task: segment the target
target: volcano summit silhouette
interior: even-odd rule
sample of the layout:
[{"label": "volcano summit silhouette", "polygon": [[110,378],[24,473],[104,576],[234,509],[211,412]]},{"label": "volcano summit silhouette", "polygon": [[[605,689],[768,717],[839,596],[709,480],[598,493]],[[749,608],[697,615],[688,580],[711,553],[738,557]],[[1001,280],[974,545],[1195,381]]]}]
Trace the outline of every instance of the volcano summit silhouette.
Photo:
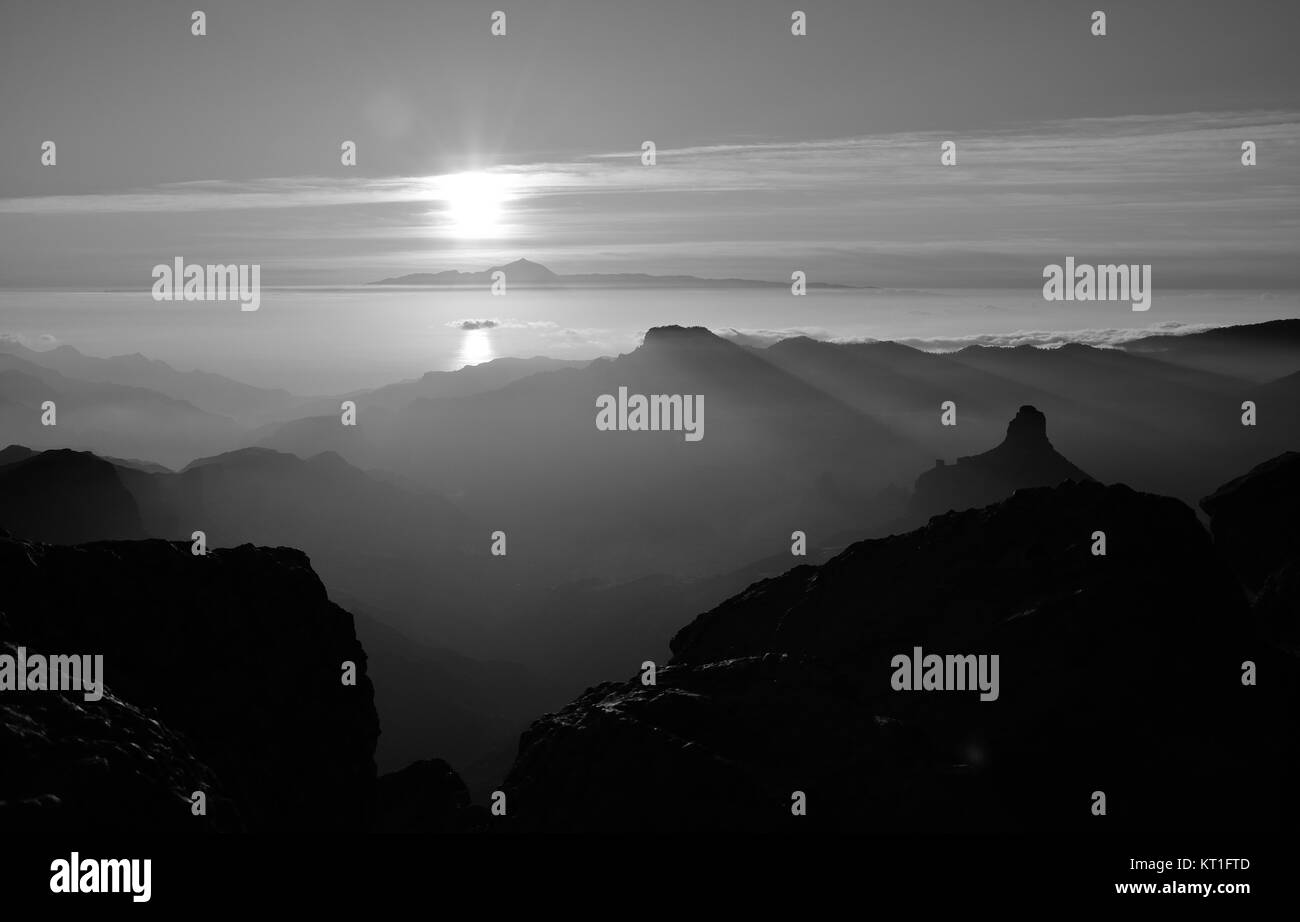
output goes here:
[{"label": "volcano summit silhouette", "polygon": [[917,479],[910,509],[915,515],[926,516],[987,505],[1009,496],[1018,489],[1042,486],[1055,486],[1065,481],[1085,482],[1095,480],[1054,449],[1046,434],[1046,416],[1033,406],[1023,405],[1009,423],[1004,441],[996,447],[979,455],[960,457],[954,465],[946,465],[942,459]]},{"label": "volcano summit silhouette", "polygon": [[[448,270],[432,273],[414,273],[368,282],[372,285],[450,286],[493,284],[495,273],[502,272],[512,286],[537,287],[569,287],[690,288],[782,288],[789,285],[788,281],[761,280],[733,278],[704,278],[687,275],[654,275],[642,273],[601,273],[559,274],[536,262],[522,257],[509,263],[494,266],[479,272]],[[808,288],[852,288],[857,286],[809,281]]]}]

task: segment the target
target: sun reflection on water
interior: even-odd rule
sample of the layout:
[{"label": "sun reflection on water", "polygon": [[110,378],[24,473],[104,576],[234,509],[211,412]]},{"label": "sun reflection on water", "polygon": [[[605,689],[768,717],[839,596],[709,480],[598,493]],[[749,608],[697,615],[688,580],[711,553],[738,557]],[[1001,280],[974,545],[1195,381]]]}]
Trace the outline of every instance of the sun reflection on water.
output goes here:
[{"label": "sun reflection on water", "polygon": [[491,332],[487,329],[477,329],[464,332],[456,358],[455,367],[460,368],[493,360],[496,356],[491,337]]}]

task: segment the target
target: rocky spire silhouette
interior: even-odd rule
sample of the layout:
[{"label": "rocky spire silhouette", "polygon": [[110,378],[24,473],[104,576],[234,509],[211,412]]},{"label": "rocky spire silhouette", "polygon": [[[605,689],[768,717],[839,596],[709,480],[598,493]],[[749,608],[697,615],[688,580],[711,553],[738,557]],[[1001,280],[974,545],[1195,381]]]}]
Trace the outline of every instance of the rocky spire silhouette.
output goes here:
[{"label": "rocky spire silhouette", "polygon": [[925,516],[986,505],[1009,496],[1018,489],[1041,486],[1054,486],[1065,481],[1086,482],[1094,479],[1055,450],[1047,436],[1046,416],[1034,406],[1023,405],[1008,424],[1005,438],[997,447],[978,455],[961,457],[951,466],[938,459],[934,468],[922,474],[917,480],[911,506],[914,515]]},{"label": "rocky spire silhouette", "polygon": [[1003,444],[1020,445],[1028,447],[1042,443],[1050,446],[1046,433],[1046,416],[1030,404],[1020,407],[1016,415],[1008,424],[1006,437]]}]

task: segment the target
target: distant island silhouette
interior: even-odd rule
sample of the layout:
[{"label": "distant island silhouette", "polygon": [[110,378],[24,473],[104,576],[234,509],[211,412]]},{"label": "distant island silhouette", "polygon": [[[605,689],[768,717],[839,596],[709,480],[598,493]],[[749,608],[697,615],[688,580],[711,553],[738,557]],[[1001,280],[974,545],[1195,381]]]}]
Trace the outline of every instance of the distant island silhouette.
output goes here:
[{"label": "distant island silhouette", "polygon": [[[683,275],[662,276],[639,273],[615,273],[557,274],[541,264],[521,258],[509,263],[492,267],[479,272],[465,272],[450,270],[434,273],[415,273],[370,282],[371,285],[400,285],[434,287],[491,284],[494,272],[505,272],[507,283],[513,286],[566,288],[571,287],[684,288],[786,288],[791,282],[727,278],[717,279]],[[808,281],[807,288],[859,289],[873,286],[857,286]]]}]

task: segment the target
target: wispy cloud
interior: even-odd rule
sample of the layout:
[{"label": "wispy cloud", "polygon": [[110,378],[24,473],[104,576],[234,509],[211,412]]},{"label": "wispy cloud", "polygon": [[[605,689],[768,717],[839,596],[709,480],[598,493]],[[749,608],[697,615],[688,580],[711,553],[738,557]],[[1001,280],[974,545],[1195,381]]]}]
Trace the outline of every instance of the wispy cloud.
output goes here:
[{"label": "wispy cloud", "polygon": [[[737,144],[660,149],[656,167],[641,166],[639,151],[600,153],[575,161],[504,165],[482,171],[501,178],[516,199],[651,192],[688,193],[822,190],[840,193],[848,186],[867,190],[887,180],[914,183],[917,196],[941,200],[959,188],[963,197],[975,194],[1010,196],[1024,204],[1045,193],[1059,206],[1058,191],[1128,202],[1134,184],[1183,185],[1182,168],[1213,169],[1226,181],[1234,174],[1222,167],[1236,164],[1238,142],[1246,136],[1265,147],[1300,142],[1300,112],[1195,113],[1177,115],[1071,119],[1000,131],[959,134],[911,133],[801,142]],[[45,214],[262,209],[433,202],[448,198],[445,181],[456,174],[396,177],[275,177],[254,181],[205,180],[162,184],[149,189],[76,195],[34,196],[0,199],[0,214]],[[960,170],[935,170],[941,139],[958,141]],[[1212,190],[1190,189],[1181,202],[1211,200],[1224,190],[1222,181]],[[1291,186],[1297,174],[1269,174]]]},{"label": "wispy cloud", "polygon": [[[486,170],[504,191],[497,253],[583,254],[606,269],[752,276],[759,263],[797,264],[826,281],[943,287],[1021,284],[1049,260],[1116,253],[1140,262],[1161,258],[1160,285],[1202,285],[1216,277],[1284,287],[1298,281],[1293,256],[1300,225],[1300,162],[1286,152],[1300,148],[1300,113],[1270,111],[1077,119],[953,135],[911,133],[787,143],[736,144],[659,149],[655,167],[641,165],[639,150],[598,153],[572,161],[508,164]],[[168,240],[188,233],[204,240],[241,238],[310,273],[311,260],[325,257],[331,265],[391,265],[409,257],[413,267],[453,267],[447,253],[412,246],[446,239],[454,218],[454,174],[391,177],[279,177],[247,182],[212,180],[113,192],[0,199],[0,239],[21,241],[15,217],[166,215]],[[1241,140],[1256,141],[1260,165],[1247,169],[1239,164]],[[939,167],[939,141],[957,141],[957,167]],[[119,245],[114,234],[94,235],[98,247]],[[152,231],[136,223],[133,240]]]},{"label": "wispy cloud", "polygon": [[107,193],[27,197],[0,199],[0,214],[55,215],[220,211],[316,207],[434,201],[437,196],[431,184],[418,178],[354,179],[326,177],[279,177],[250,182],[215,180],[162,184],[149,189]]}]

